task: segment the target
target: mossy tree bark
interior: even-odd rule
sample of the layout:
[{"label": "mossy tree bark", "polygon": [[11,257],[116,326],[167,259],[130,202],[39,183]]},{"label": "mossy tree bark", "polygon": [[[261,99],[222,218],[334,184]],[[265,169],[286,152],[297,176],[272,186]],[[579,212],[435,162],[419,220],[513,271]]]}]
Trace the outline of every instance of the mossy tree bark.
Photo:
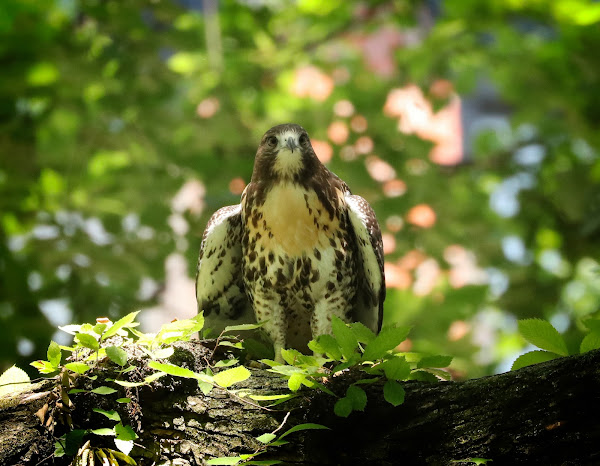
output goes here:
[{"label": "mossy tree bark", "polygon": [[[268,410],[249,404],[216,389],[204,397],[194,380],[164,377],[149,386],[125,389],[108,396],[80,393],[71,397],[74,404],[72,415],[75,426],[85,429],[112,425],[103,416],[91,410],[95,407],[119,410],[124,423],[129,423],[141,437],[135,442],[143,446],[132,452],[139,464],[201,464],[208,458],[250,453],[262,447],[255,437],[278,428],[287,413],[291,413],[282,431],[299,423],[309,422],[327,425],[331,430],[297,432],[287,437],[289,444],[272,448],[257,459],[278,459],[288,464],[311,465],[342,464],[421,464],[444,465],[476,457],[492,459],[494,464],[586,465],[600,464],[600,351],[558,359],[512,372],[461,382],[405,382],[406,402],[395,409],[383,399],[381,387],[367,386],[368,402],[364,412],[353,412],[348,419],[333,415],[334,397],[316,390],[301,390],[297,398]],[[36,388],[37,394],[21,395],[0,410],[0,464],[68,464],[68,460],[51,458],[54,441],[34,413],[47,402],[51,385],[47,381]],[[286,393],[286,383],[277,376],[261,369],[251,369],[252,377],[235,388],[246,388],[261,394]],[[180,345],[171,361],[197,371],[204,365],[207,350],[199,341]],[[349,372],[330,379],[326,384],[336,393],[343,395],[346,387],[357,378]],[[105,384],[101,380],[112,375],[108,369],[99,367],[94,385]],[[133,401],[126,405],[117,405],[115,398],[129,396]],[[80,387],[90,388],[92,383],[79,378]],[[111,447],[111,438],[96,438]],[[55,435],[62,429],[58,424]],[[145,375],[141,368],[138,377]]]}]

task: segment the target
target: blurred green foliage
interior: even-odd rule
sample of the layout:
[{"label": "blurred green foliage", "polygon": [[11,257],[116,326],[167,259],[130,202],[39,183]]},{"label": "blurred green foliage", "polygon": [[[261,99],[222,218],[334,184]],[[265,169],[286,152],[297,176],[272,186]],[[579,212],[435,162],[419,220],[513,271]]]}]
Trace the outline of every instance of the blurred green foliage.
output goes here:
[{"label": "blurred green foliage", "polygon": [[[57,323],[92,321],[100,315],[115,318],[151,303],[138,293],[143,277],[163,283],[165,258],[176,250],[187,258],[189,275],[193,277],[200,237],[209,214],[221,206],[239,201],[228,185],[236,177],[248,182],[260,134],[274,124],[290,121],[301,123],[315,140],[334,151],[329,167],[372,203],[386,232],[397,242],[386,259],[404,275],[404,282],[390,281],[385,319],[415,326],[410,339],[415,350],[454,355],[456,373],[471,376],[487,374],[526,345],[517,334],[516,318],[541,317],[560,320],[568,347],[577,348],[585,328],[580,320],[598,312],[600,299],[598,259],[600,248],[600,54],[600,4],[583,0],[492,0],[331,2],[267,0],[227,1],[3,0],[0,7],[0,367],[41,358]],[[470,132],[464,144],[471,149],[464,163],[443,168],[430,160],[431,141],[398,130],[398,119],[383,110],[391,91],[417,83],[437,111],[451,102],[452,94],[435,91],[441,80],[450,81],[462,97],[474,96],[482,82],[496,89],[507,117],[506,127]],[[452,281],[451,251],[472,254],[489,283],[459,285]],[[365,163],[373,153],[392,168],[406,190],[398,196],[385,195],[386,184],[373,178]],[[199,180],[205,189],[203,212],[173,207],[172,198],[190,180]],[[417,227],[406,214],[421,204],[435,211],[435,225]],[[425,261],[436,271],[434,284],[424,293],[414,292]],[[336,121],[352,128],[345,142],[335,144],[328,129]],[[366,129],[336,107],[340,101],[350,101],[355,115],[365,117]],[[510,215],[493,207],[503,195],[517,205]],[[374,148],[357,155],[368,137]],[[56,302],[71,310],[73,315],[57,312]],[[189,228],[173,229],[172,217]],[[406,266],[409,258],[417,259],[417,268]]]}]

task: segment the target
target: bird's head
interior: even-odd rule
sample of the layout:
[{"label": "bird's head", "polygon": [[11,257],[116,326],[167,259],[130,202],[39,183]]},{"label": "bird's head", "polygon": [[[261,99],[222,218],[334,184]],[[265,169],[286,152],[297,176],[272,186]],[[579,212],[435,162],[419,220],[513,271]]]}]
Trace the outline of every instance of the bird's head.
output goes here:
[{"label": "bird's head", "polygon": [[282,124],[273,127],[266,132],[262,138],[257,151],[252,178],[252,182],[279,181],[285,181],[300,182],[313,174],[322,166],[313,149],[307,132],[300,126],[296,124]]}]

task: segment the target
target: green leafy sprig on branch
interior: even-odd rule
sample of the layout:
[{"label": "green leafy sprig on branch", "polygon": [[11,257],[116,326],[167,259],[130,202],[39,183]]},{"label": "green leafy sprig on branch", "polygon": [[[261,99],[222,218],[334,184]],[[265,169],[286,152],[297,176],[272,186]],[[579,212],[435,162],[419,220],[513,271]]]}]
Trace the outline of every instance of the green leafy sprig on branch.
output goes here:
[{"label": "green leafy sprig on branch", "polygon": [[[234,336],[236,332],[258,329],[262,324],[247,324],[227,327],[216,339],[205,368],[199,372],[167,362],[175,352],[174,343],[188,341],[204,328],[202,313],[191,319],[176,321],[163,325],[157,334],[148,334],[138,331],[137,312],[132,312],[114,323],[102,318],[96,324],[68,325],[60,328],[74,337],[72,346],[63,346],[51,341],[47,353],[47,360],[39,360],[32,363],[42,374],[56,378],[56,386],[50,399],[37,415],[53,435],[58,422],[68,431],[56,439],[55,456],[75,456],[74,464],[88,464],[95,460],[109,465],[136,464],[130,455],[138,435],[133,427],[123,421],[117,408],[137,401],[127,397],[117,398],[110,409],[93,409],[107,422],[90,429],[80,429],[74,423],[71,414],[74,404],[70,396],[77,393],[110,396],[120,391],[151,384],[165,375],[196,380],[201,391],[207,396],[212,390],[221,390],[238,401],[269,410],[292,399],[302,387],[320,390],[337,398],[333,411],[342,418],[366,408],[367,400],[366,385],[378,385],[382,387],[384,398],[394,406],[402,404],[405,394],[400,381],[413,379],[434,381],[449,378],[449,374],[439,368],[449,366],[452,358],[445,356],[427,356],[416,353],[398,352],[397,347],[407,338],[409,327],[387,326],[377,335],[360,323],[347,324],[335,317],[332,322],[333,335],[323,335],[308,344],[314,355],[305,355],[293,349],[281,350],[286,365],[264,358],[261,362],[286,380],[290,392],[264,395],[233,387],[251,377],[251,371],[240,363],[239,354],[252,344]],[[285,444],[285,437],[300,430],[327,428],[318,424],[308,423],[295,426],[280,435],[276,435],[287,419],[287,415],[279,428],[256,438],[261,446],[250,454],[210,460],[209,464],[276,464],[277,461],[254,459],[270,448]],[[342,393],[335,393],[332,380],[344,372],[351,372],[356,380]],[[110,376],[101,378],[102,383],[91,389],[85,389],[75,382],[80,378],[95,382],[104,369],[110,369]],[[214,356],[218,349],[228,351],[226,360]],[[105,437],[113,437],[114,448],[106,446]],[[70,353],[69,362],[64,361],[63,351]],[[132,381],[129,373],[135,373],[138,381]],[[139,365],[140,357],[146,358],[143,366]]]}]

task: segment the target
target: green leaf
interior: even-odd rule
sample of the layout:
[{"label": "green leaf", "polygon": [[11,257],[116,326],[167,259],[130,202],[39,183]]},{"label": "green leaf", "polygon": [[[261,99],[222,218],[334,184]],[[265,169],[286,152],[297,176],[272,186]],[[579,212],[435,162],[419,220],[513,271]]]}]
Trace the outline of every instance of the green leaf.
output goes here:
[{"label": "green leaf", "polygon": [[0,377],[0,397],[6,395],[15,395],[30,389],[30,378],[26,372],[14,365],[2,373]]},{"label": "green leaf", "polygon": [[105,323],[98,323],[100,324],[96,324],[93,328],[94,333],[95,333],[98,335],[102,335],[107,326],[107,324]]},{"label": "green leaf", "polygon": [[100,386],[90,391],[93,393],[101,395],[109,395],[117,392],[117,390],[107,386]]},{"label": "green leaf", "polygon": [[295,365],[298,359],[302,357],[303,355],[298,351],[294,349],[281,349],[281,354],[285,362],[290,365]]},{"label": "green leaf", "polygon": [[166,359],[173,355],[174,353],[174,347],[172,346],[166,346],[168,347],[158,349],[152,353],[152,357],[155,359]]},{"label": "green leaf", "polygon": [[126,441],[134,440],[138,438],[138,436],[130,425],[124,425],[120,423],[114,426],[114,428],[117,438],[121,440]]},{"label": "green leaf", "polygon": [[357,348],[358,342],[357,338],[352,330],[337,316],[332,316],[332,331],[344,357],[350,358]]},{"label": "green leaf", "polygon": [[380,366],[384,371],[385,375],[388,380],[402,380],[406,379],[409,375],[411,371],[410,364],[406,360],[405,356],[395,356],[383,362]]},{"label": "green leaf", "polygon": [[64,453],[70,456],[74,456],[83,443],[84,436],[86,435],[86,431],[82,429],[75,429],[65,435],[65,448]]},{"label": "green leaf", "polygon": [[600,334],[600,319],[592,318],[591,318],[584,320],[582,323],[591,331]]},{"label": "green leaf", "polygon": [[127,397],[123,397],[125,398],[118,398],[116,401],[117,403],[126,404],[131,402],[131,399]]},{"label": "green leaf", "polygon": [[90,366],[84,363],[78,362],[76,362],[66,363],[65,368],[67,369],[78,374],[83,374],[89,370],[90,370]]},{"label": "green leaf", "polygon": [[62,352],[57,342],[51,341],[47,351],[47,355],[48,361],[51,365],[57,368],[60,364],[62,355]]},{"label": "green leaf", "polygon": [[201,380],[198,380],[198,385],[200,389],[205,396],[209,394],[211,392],[214,387],[212,384]]},{"label": "green leaf", "polygon": [[352,401],[346,397],[343,397],[336,401],[334,408],[334,413],[338,416],[345,418],[349,416],[352,411]]},{"label": "green leaf", "polygon": [[305,374],[299,373],[295,373],[290,376],[290,377],[288,381],[288,387],[291,391],[295,392],[299,390],[302,384],[302,383],[306,378]]},{"label": "green leaf", "polygon": [[318,337],[316,341],[317,345],[314,349],[309,346],[310,349],[318,353],[324,353],[330,358],[334,360],[340,360],[342,357],[342,353],[339,345],[335,338],[332,335],[326,334]]},{"label": "green leaf", "polygon": [[365,407],[367,403],[367,395],[363,389],[355,385],[350,385],[347,390],[346,397],[351,401],[353,410],[364,411]]},{"label": "green leaf", "polygon": [[383,389],[384,395],[385,400],[387,401],[395,407],[403,403],[404,402],[405,392],[404,388],[397,382],[393,380],[388,380],[385,384]]},{"label": "green leaf", "polygon": [[248,397],[256,401],[270,401],[287,400],[292,398],[296,396],[291,394],[269,395],[252,395],[252,394]]},{"label": "green leaf", "polygon": [[276,438],[276,435],[271,433],[266,433],[262,435],[255,439],[264,444],[268,444],[269,443]]},{"label": "green leaf", "polygon": [[406,339],[410,330],[410,327],[396,327],[392,326],[383,328],[381,332],[375,338],[371,343],[367,345],[362,358],[363,361],[373,361],[384,357],[388,352],[396,347]]},{"label": "green leaf", "polygon": [[[133,440],[122,440],[118,438],[114,438],[115,446],[125,455],[129,455],[134,446],[134,444]],[[126,463],[128,464],[132,464],[136,465],[135,461],[134,463]],[[123,460],[123,458],[120,459]]]},{"label": "green leaf", "polygon": [[120,319],[111,326],[104,334],[102,338],[105,340],[117,334],[118,331],[133,322],[140,311],[136,311],[127,315]]},{"label": "green leaf", "polygon": [[97,428],[99,429],[94,429],[90,430],[91,433],[102,436],[112,436],[116,435],[114,429],[110,428]]},{"label": "green leaf", "polygon": [[560,357],[558,354],[550,352],[537,350],[528,352],[518,357],[512,365],[511,370],[516,370],[526,366],[539,363],[544,362]]},{"label": "green leaf", "polygon": [[232,385],[248,379],[251,375],[249,370],[243,366],[239,366],[234,368],[222,371],[214,375],[214,380],[220,387],[226,388]]},{"label": "green leaf", "polygon": [[148,363],[148,367],[165,373],[174,376],[188,378],[192,378],[197,379],[199,374],[189,369],[167,363],[160,363],[156,361],[151,361]]},{"label": "green leaf", "polygon": [[239,359],[226,359],[224,360],[220,360],[213,366],[217,368],[227,367],[235,365],[239,363]]},{"label": "green leaf", "polygon": [[142,386],[147,384],[147,381],[141,382],[131,382],[127,381],[115,380],[114,383],[124,387],[130,388]]},{"label": "green leaf", "polygon": [[40,373],[47,374],[53,373],[58,371],[58,368],[53,365],[48,361],[40,360],[36,361],[34,361],[30,363],[30,365],[37,369]]},{"label": "green leaf", "polygon": [[360,322],[355,322],[350,324],[349,324],[352,331],[359,342],[367,344],[371,342],[375,337],[375,333]]},{"label": "green leaf", "polygon": [[75,335],[75,341],[79,343],[82,346],[93,350],[98,352],[99,347],[99,343],[97,339],[91,335],[84,333],[79,333]]},{"label": "green leaf", "polygon": [[121,366],[125,366],[127,362],[127,355],[126,351],[119,347],[115,346],[107,346],[106,349],[106,353],[109,359],[115,363]]},{"label": "green leaf", "polygon": [[207,466],[208,465],[237,465],[241,460],[242,462],[242,457],[238,456],[234,457],[223,457],[211,459],[206,461]]},{"label": "green leaf", "polygon": [[564,356],[568,356],[568,350],[565,341],[558,331],[547,321],[539,319],[527,319],[518,321],[518,327],[521,334],[528,342],[544,350]]},{"label": "green leaf", "polygon": [[282,434],[279,438],[280,440],[291,434],[299,431],[310,430],[329,430],[330,428],[320,424],[312,423],[305,423],[294,426]]},{"label": "green leaf", "polygon": [[108,419],[119,422],[121,421],[120,415],[114,410],[107,411],[99,408],[93,408],[93,411],[101,414],[107,417]]},{"label": "green leaf", "polygon": [[452,356],[434,355],[432,356],[426,356],[421,359],[417,364],[417,368],[444,368],[449,366],[453,358]]},{"label": "green leaf", "polygon": [[600,348],[600,332],[596,332],[595,330],[587,334],[583,339],[580,345],[580,353],[584,353],[592,350]]},{"label": "green leaf", "polygon": [[242,331],[253,330],[259,328],[263,326],[265,322],[260,322],[262,323],[250,324],[245,324],[226,326],[224,330],[223,329],[223,333],[227,333],[237,331]]}]

